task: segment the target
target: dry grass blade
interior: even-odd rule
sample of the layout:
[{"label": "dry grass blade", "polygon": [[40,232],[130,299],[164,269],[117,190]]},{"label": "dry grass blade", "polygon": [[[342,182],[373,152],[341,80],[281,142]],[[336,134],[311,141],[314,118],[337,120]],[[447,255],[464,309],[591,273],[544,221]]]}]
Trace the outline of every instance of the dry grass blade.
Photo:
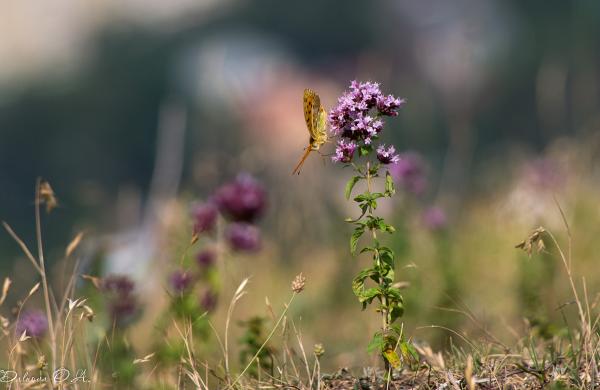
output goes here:
[{"label": "dry grass blade", "polygon": [[300,333],[296,327],[293,321],[291,321],[292,327],[296,336],[298,344],[299,347],[302,354],[303,362],[304,363],[307,375],[307,378],[309,378],[309,388],[313,388],[313,383],[308,360],[305,351],[302,341],[302,337]]},{"label": "dry grass blade", "polygon": [[225,328],[224,350],[225,352],[225,371],[228,376],[229,373],[229,355],[228,340],[230,323],[234,308],[236,304],[246,293],[244,289],[249,281],[249,278],[245,278],[240,284],[236,290],[231,300],[227,313]]},{"label": "dry grass blade", "polygon": [[27,296],[27,298],[31,297],[39,288],[40,286],[40,282],[37,283],[37,284],[33,286],[31,290],[29,292]]},{"label": "dry grass blade", "polygon": [[441,370],[445,370],[446,366],[445,361],[441,352],[434,353],[430,346],[424,346],[414,345],[420,355],[424,357],[427,362],[433,367]]},{"label": "dry grass blade", "polygon": [[144,363],[149,362],[151,359],[155,354],[156,353],[152,353],[147,355],[142,358],[139,359],[135,359],[133,362],[134,365]]},{"label": "dry grass blade", "polygon": [[297,293],[294,292],[290,300],[284,309],[278,320],[269,334],[266,339],[250,360],[246,366],[231,385],[227,386],[226,389],[230,389],[235,388],[236,384],[238,384],[240,380],[258,357],[262,351],[271,339],[278,328],[281,322],[285,317]]},{"label": "dry grass blade", "polygon": [[454,334],[460,338],[464,341],[475,351],[479,353],[481,353],[480,349],[472,342],[466,337],[453,329],[442,326],[436,325],[431,325],[427,326],[423,326],[415,328],[418,330],[425,329],[441,329],[445,330]]},{"label": "dry grass blade", "polygon": [[41,274],[42,270],[37,262],[37,261],[30,251],[27,246],[6,222],[3,221],[2,224],[5,229],[20,247],[26,256],[31,262],[35,269]]},{"label": "dry grass blade", "polygon": [[[192,331],[190,327],[186,327],[184,333],[180,328],[175,321],[173,323],[174,327],[180,336],[184,344],[185,348],[187,352],[187,365],[188,363],[191,369],[192,370],[184,369],[185,373],[194,384],[197,389],[208,389],[206,384],[197,370],[194,358],[191,344],[190,340]],[[186,363],[185,359],[182,358],[182,364]]]},{"label": "dry grass blade", "polygon": [[102,282],[101,278],[96,277],[89,275],[84,274],[80,276],[85,280],[87,280],[91,282],[97,289],[101,289]]},{"label": "dry grass blade", "polygon": [[6,298],[10,287],[12,283],[11,279],[7,277],[6,277],[3,284],[2,290],[2,294],[0,297],[0,304],[1,306],[4,302]]},{"label": "dry grass blade", "polygon": [[84,235],[84,233],[83,232],[79,232],[68,245],[65,251],[65,257],[70,257],[70,256],[76,249],[79,245]]}]

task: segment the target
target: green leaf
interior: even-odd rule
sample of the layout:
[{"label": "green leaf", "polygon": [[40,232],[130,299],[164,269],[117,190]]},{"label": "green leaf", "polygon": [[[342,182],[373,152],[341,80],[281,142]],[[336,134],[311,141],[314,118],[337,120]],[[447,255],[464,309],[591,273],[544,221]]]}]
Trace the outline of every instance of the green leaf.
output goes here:
[{"label": "green leaf", "polygon": [[386,247],[381,247],[378,249],[379,259],[380,261],[388,267],[388,268],[393,270],[395,267],[395,260],[394,262],[395,257],[394,253],[390,248]]},{"label": "green leaf", "polygon": [[377,332],[369,343],[367,347],[367,349],[368,353],[372,353],[376,351],[378,352],[383,350],[385,342],[383,336],[380,332]]},{"label": "green leaf", "polygon": [[391,322],[395,322],[398,318],[402,317],[404,313],[404,308],[402,304],[398,303],[394,305],[390,311],[390,320]]},{"label": "green leaf", "polygon": [[349,200],[353,189],[356,184],[361,178],[360,176],[354,176],[348,181],[345,187],[345,196],[347,200]]},{"label": "green leaf", "polygon": [[366,194],[361,194],[355,197],[353,200],[357,202],[362,202],[367,201],[371,199],[370,194],[368,194],[364,193]]},{"label": "green leaf", "polygon": [[350,250],[353,255],[355,254],[357,248],[358,242],[360,238],[363,234],[365,229],[364,230],[364,226],[358,226],[354,231],[350,239]]},{"label": "green leaf", "polygon": [[376,222],[378,222],[378,229],[381,231],[391,233],[395,232],[395,228],[391,225],[387,224],[383,219],[380,219]]},{"label": "green leaf", "polygon": [[391,268],[385,267],[384,272],[382,272],[382,276],[384,276],[385,281],[388,285],[389,284],[393,283],[395,276],[395,272],[393,268]]},{"label": "green leaf", "polygon": [[367,211],[369,206],[367,203],[365,203],[360,206],[362,213],[361,217],[365,215]]},{"label": "green leaf", "polygon": [[360,303],[371,303],[373,299],[377,297],[382,295],[380,289],[376,287],[366,289],[362,291],[358,297]]},{"label": "green leaf", "polygon": [[378,176],[378,172],[380,167],[380,163],[375,163],[377,164],[372,165],[369,170],[369,174],[372,176],[376,177]]},{"label": "green leaf", "polygon": [[370,145],[361,145],[359,148],[359,155],[361,156],[365,156],[369,154],[372,150],[372,146]]},{"label": "green leaf", "polygon": [[385,290],[385,295],[393,301],[396,302],[401,303],[403,302],[403,298],[401,292],[401,290],[395,287],[391,287]]},{"label": "green leaf", "polygon": [[354,292],[357,297],[361,294],[364,288],[364,282],[367,278],[371,277],[372,278],[376,278],[378,274],[376,270],[372,268],[368,268],[360,271],[358,275],[353,279],[352,286]]},{"label": "green leaf", "polygon": [[368,247],[364,247],[359,253],[361,254],[367,252],[375,252],[376,250],[376,248],[371,246],[366,246]]},{"label": "green leaf", "polygon": [[387,197],[391,197],[395,193],[395,189],[393,180],[391,175],[390,175],[389,171],[386,171],[385,191],[385,193]]},{"label": "green leaf", "polygon": [[419,361],[419,356],[417,351],[414,346],[410,343],[406,341],[402,341],[399,346],[400,348],[401,353],[405,360],[411,362],[411,363],[415,363]]}]

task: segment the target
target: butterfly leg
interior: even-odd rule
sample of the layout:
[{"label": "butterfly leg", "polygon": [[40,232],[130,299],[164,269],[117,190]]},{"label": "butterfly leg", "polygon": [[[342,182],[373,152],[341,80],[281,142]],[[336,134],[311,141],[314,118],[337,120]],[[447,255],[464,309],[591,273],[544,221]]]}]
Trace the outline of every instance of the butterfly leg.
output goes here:
[{"label": "butterfly leg", "polygon": [[299,175],[300,174],[300,170],[302,166],[312,150],[310,147],[306,147],[305,150],[305,152],[301,159],[294,169],[292,173],[292,175],[297,174]]}]

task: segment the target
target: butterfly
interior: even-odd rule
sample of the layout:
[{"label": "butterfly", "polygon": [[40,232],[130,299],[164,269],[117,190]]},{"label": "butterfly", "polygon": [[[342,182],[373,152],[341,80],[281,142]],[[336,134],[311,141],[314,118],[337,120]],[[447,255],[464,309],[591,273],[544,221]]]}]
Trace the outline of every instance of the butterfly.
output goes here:
[{"label": "butterfly", "polygon": [[305,152],[296,166],[291,174],[299,174],[301,167],[309,155],[311,151],[317,151],[328,140],[327,133],[327,115],[325,110],[321,105],[319,95],[310,89],[304,89],[303,100],[304,115],[308,131],[310,136],[309,141],[309,145],[305,148]]}]

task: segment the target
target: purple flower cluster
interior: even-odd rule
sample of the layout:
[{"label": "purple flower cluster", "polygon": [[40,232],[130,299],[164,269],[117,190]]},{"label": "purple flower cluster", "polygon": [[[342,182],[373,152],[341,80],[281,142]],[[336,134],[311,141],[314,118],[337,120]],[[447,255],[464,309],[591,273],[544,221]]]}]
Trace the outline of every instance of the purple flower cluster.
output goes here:
[{"label": "purple flower cluster", "polygon": [[239,174],[235,180],[220,187],[216,192],[213,199],[224,216],[233,221],[240,222],[253,222],[263,213],[266,207],[266,192],[262,185],[251,176],[247,174]]},{"label": "purple flower cluster", "polygon": [[337,144],[335,154],[332,158],[333,162],[350,163],[352,160],[355,152],[358,145],[352,140],[347,142],[342,138]]},{"label": "purple flower cluster", "polygon": [[251,252],[259,250],[261,244],[260,239],[260,231],[256,226],[246,223],[233,223],[229,225],[225,233],[226,238],[231,247],[235,251],[242,251]]},{"label": "purple flower cluster", "polygon": [[194,218],[194,233],[197,234],[210,231],[214,229],[217,220],[218,214],[218,210],[216,205],[211,202],[206,203],[194,205],[192,213]]},{"label": "purple flower cluster", "polygon": [[[264,186],[249,174],[241,173],[233,180],[224,184],[215,190],[206,203],[194,207],[192,213],[195,234],[213,231],[217,223],[218,215],[224,216],[224,239],[231,250],[237,252],[255,252],[261,248],[261,237],[260,230],[255,224],[264,213],[267,206],[267,194]],[[196,269],[184,270],[178,269],[173,272],[168,280],[170,289],[180,295],[180,298],[189,298],[200,280],[208,283],[209,287],[198,299],[199,306],[208,312],[216,307],[218,290],[214,285],[214,272],[218,253],[216,247],[208,247],[199,252],[196,256]]]},{"label": "purple flower cluster", "polygon": [[21,313],[17,322],[15,331],[18,336],[22,335],[24,331],[27,336],[34,338],[42,338],[46,333],[48,329],[48,322],[46,316],[42,311],[36,310],[33,310]]},{"label": "purple flower cluster", "polygon": [[345,92],[338,100],[338,105],[329,112],[329,124],[334,135],[342,138],[338,142],[334,161],[347,163],[351,161],[353,153],[349,153],[348,143],[342,143],[344,138],[354,142],[359,145],[371,145],[373,140],[377,139],[385,124],[379,117],[386,116],[398,116],[398,110],[405,101],[391,95],[385,96],[381,91],[378,83],[352,81],[350,85],[350,91]]},{"label": "purple flower cluster", "polygon": [[420,155],[414,152],[407,152],[398,156],[398,159],[396,163],[390,166],[390,173],[393,179],[403,187],[407,191],[415,195],[422,195],[427,186],[426,172],[425,165]]},{"label": "purple flower cluster", "polygon": [[392,145],[386,148],[384,144],[380,144],[376,151],[378,160],[383,164],[391,164],[389,163],[397,164],[400,160],[399,156],[396,152],[395,147]]},{"label": "purple flower cluster", "polygon": [[138,301],[134,294],[135,284],[128,276],[122,275],[110,275],[102,280],[101,289],[104,293],[108,308],[114,322],[119,325],[123,325],[131,321],[138,311]]},{"label": "purple flower cluster", "polygon": [[[264,213],[267,205],[267,196],[265,188],[253,176],[243,173],[237,176],[234,180],[219,187],[207,203],[195,207],[193,213],[195,223],[194,232],[198,233],[212,230],[215,226],[218,213],[222,214],[229,223],[225,232],[225,237],[229,245],[234,251],[243,252],[252,252],[260,249],[260,230],[253,225]],[[214,261],[214,255],[205,254],[199,255],[198,263]]]}]

